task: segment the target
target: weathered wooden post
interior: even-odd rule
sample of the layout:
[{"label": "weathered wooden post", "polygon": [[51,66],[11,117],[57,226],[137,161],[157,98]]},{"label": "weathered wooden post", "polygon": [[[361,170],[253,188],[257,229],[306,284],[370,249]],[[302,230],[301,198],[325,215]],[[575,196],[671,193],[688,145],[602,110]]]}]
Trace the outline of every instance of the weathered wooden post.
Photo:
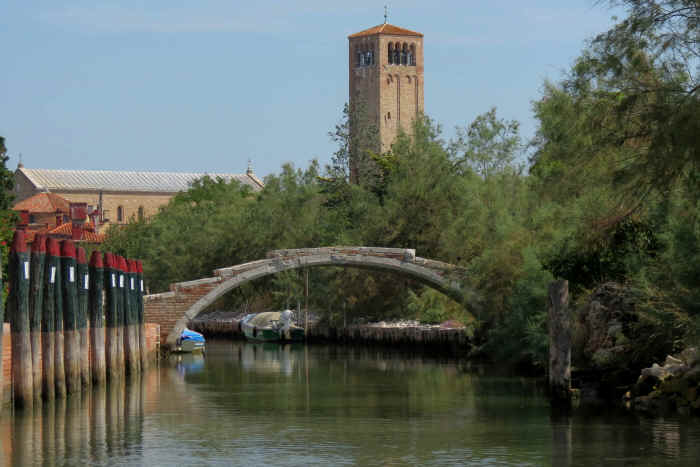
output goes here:
[{"label": "weathered wooden post", "polygon": [[140,372],[140,358],[138,354],[138,333],[136,324],[135,267],[132,260],[127,260],[121,257],[121,267],[126,270],[125,277],[124,297],[125,325],[125,333],[124,337],[126,365],[127,373],[132,376]]},{"label": "weathered wooden post", "polygon": [[105,280],[106,300],[105,307],[106,329],[106,365],[107,377],[111,380],[117,380],[120,376],[120,368],[117,326],[118,328],[118,281],[114,255],[108,252],[104,254],[104,262],[106,273]]},{"label": "weathered wooden post", "polygon": [[124,295],[125,291],[125,262],[123,257],[115,254],[115,269],[118,275],[117,304],[117,340],[118,356],[120,364],[120,370],[122,375],[124,374],[126,362],[124,349],[125,323],[125,299]]},{"label": "weathered wooden post", "polygon": [[50,237],[47,241],[47,255],[45,261],[45,270],[44,279],[45,281],[42,320],[42,392],[44,399],[51,401],[55,399],[55,387],[56,383],[55,374],[55,295],[56,274],[60,266],[60,261],[57,241]]},{"label": "weathered wooden post", "polygon": [[84,248],[77,248],[77,255],[78,300],[77,327],[79,335],[80,345],[80,369],[81,385],[85,387],[90,385],[91,381],[89,362],[89,342],[88,319],[89,274],[86,255]]},{"label": "weathered wooden post", "polygon": [[91,256],[89,271],[89,302],[91,353],[92,371],[92,381],[96,384],[103,384],[106,378],[105,343],[105,332],[103,316],[103,307],[104,271],[102,257],[101,253],[94,251]]},{"label": "weathered wooden post", "polygon": [[62,243],[61,254],[61,260],[63,277],[64,293],[64,323],[65,357],[66,386],[68,394],[80,391],[80,337],[77,328],[77,318],[78,310],[77,287],[76,254],[74,243],[70,240],[64,240]]},{"label": "weathered wooden post", "polygon": [[549,385],[551,398],[554,405],[569,405],[571,401],[571,328],[569,308],[568,280],[558,280],[550,284],[548,292],[549,298],[548,318],[549,322]]},{"label": "weathered wooden post", "polygon": [[29,306],[30,314],[30,334],[32,357],[33,396],[36,401],[40,400],[42,392],[41,346],[41,328],[43,309],[43,302],[44,274],[46,251],[46,237],[41,234],[37,234],[32,244],[31,259],[30,286]]},{"label": "weathered wooden post", "polygon": [[137,319],[138,323],[139,345],[140,358],[142,371],[146,369],[148,365],[148,350],[146,344],[146,333],[144,319],[144,305],[143,296],[144,292],[143,267],[141,260],[136,260],[137,274],[136,272],[137,290]]},{"label": "weathered wooden post", "polygon": [[12,379],[15,407],[32,407],[33,399],[32,357],[31,350],[29,312],[29,294],[30,260],[25,239],[24,231],[16,229],[11,249],[9,269],[10,273],[10,293],[8,297],[8,309],[11,327],[12,375]]},{"label": "weathered wooden post", "polygon": [[57,262],[56,261],[54,292],[54,352],[54,364],[55,394],[57,399],[64,398],[66,394],[65,351],[64,326],[64,289],[60,245],[57,240],[50,238],[48,242],[49,253],[55,255]]},{"label": "weathered wooden post", "polygon": [[134,357],[137,370],[140,374],[142,370],[141,360],[140,339],[139,310],[139,298],[140,296],[138,280],[138,266],[136,260],[129,260],[128,263],[130,274],[130,278],[129,282],[130,286],[131,303],[132,311],[132,336],[134,343]]},{"label": "weathered wooden post", "polygon": [[[4,289],[2,277],[2,263],[0,260],[0,352],[3,348],[3,344],[4,320],[5,308],[3,300],[3,293]],[[4,402],[3,395],[4,385],[3,360],[0,355],[0,413],[2,410],[3,400]]]}]

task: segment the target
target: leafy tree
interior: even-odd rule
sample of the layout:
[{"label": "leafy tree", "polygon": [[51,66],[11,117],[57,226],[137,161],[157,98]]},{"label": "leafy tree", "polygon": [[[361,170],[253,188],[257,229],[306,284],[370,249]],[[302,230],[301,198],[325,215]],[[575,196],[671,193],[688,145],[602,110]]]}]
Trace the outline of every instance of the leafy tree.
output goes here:
[{"label": "leafy tree", "polygon": [[372,186],[377,176],[376,168],[372,160],[372,154],[379,152],[379,131],[376,125],[369,116],[366,104],[363,99],[358,98],[353,101],[352,105],[344,104],[342,121],[337,124],[334,131],[329,133],[330,138],[338,144],[338,150],[334,153],[328,170],[330,177],[339,181]]},{"label": "leafy tree", "polygon": [[14,173],[5,166],[9,158],[7,155],[7,149],[5,145],[5,138],[0,136],[0,267],[6,264],[9,251],[9,245],[16,220],[16,215],[11,209],[12,204],[14,197],[12,193],[14,186]]},{"label": "leafy tree", "polygon": [[594,38],[577,62],[563,85],[563,90],[574,97],[576,108],[586,117],[581,127],[591,142],[589,151],[580,155],[588,159],[608,158],[613,182],[621,188],[630,209],[638,208],[652,190],[667,191],[679,182],[686,181],[696,184],[700,160],[700,100],[698,29],[700,9],[696,0],[615,0],[610,3],[626,7],[629,15],[610,30]]},{"label": "leafy tree", "polygon": [[487,112],[478,116],[467,128],[457,128],[457,138],[450,145],[450,151],[458,166],[463,172],[467,166],[483,177],[502,171],[511,166],[522,149],[522,145],[519,133],[519,124],[516,120],[507,121],[498,118],[496,114],[496,108],[492,108]]}]

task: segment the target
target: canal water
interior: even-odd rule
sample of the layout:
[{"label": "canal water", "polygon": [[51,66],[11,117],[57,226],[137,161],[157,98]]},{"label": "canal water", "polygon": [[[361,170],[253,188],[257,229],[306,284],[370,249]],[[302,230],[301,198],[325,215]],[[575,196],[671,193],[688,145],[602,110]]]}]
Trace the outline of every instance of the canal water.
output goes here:
[{"label": "canal water", "polygon": [[542,380],[500,374],[492,368],[473,366],[461,361],[376,348],[264,344],[224,341],[209,342],[206,355],[174,356],[136,381],[120,386],[112,386],[29,413],[14,413],[6,407],[0,416],[0,465],[88,466],[265,465],[392,465],[602,465],[619,466],[698,465],[700,454],[700,422],[678,418],[644,418],[605,408],[578,410],[569,416],[553,413],[548,407]]}]

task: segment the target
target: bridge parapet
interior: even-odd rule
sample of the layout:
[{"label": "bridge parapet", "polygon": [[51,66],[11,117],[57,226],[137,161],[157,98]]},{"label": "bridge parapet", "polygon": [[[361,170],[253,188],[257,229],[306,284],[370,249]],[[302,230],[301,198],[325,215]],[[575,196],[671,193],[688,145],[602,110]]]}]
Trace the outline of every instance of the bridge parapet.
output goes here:
[{"label": "bridge parapet", "polygon": [[402,261],[415,261],[415,249],[386,248],[382,247],[339,246],[338,246],[332,247],[307,248],[301,249],[285,249],[269,251],[266,255],[268,259],[277,258],[293,258],[306,256],[335,255],[369,256],[394,259]]}]

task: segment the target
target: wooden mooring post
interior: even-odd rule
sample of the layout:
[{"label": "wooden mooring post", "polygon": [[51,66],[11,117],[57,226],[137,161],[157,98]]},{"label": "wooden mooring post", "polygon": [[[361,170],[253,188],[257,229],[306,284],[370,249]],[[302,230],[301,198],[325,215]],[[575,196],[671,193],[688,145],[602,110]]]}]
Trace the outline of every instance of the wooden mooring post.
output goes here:
[{"label": "wooden mooring post", "polygon": [[569,301],[568,280],[559,280],[550,284],[548,292],[549,302],[548,314],[549,324],[549,387],[552,404],[556,406],[567,406],[571,404],[571,319],[569,312]]},{"label": "wooden mooring post", "polygon": [[[2,269],[0,266],[0,352],[3,347],[4,320],[5,308],[3,298],[3,293],[4,289],[3,282]],[[0,354],[0,412],[2,409],[4,393],[3,395],[4,385],[3,359]]]},{"label": "wooden mooring post", "polygon": [[55,394],[57,400],[66,397],[65,345],[64,322],[64,294],[65,286],[63,282],[63,269],[60,245],[56,239],[49,238],[49,252],[53,247],[53,251],[58,260],[55,273],[54,296],[54,336],[54,362],[55,384]]},{"label": "wooden mooring post", "polygon": [[137,315],[139,344],[139,354],[142,372],[147,368],[148,364],[146,341],[146,335],[144,317],[144,304],[143,297],[144,293],[143,266],[141,260],[136,260],[136,265],[137,271],[136,275],[137,287]]},{"label": "wooden mooring post", "polygon": [[77,248],[77,254],[78,304],[76,322],[80,345],[80,374],[81,386],[85,387],[89,386],[91,382],[91,378],[89,362],[89,341],[88,318],[89,273],[86,255],[84,248]]},{"label": "wooden mooring post", "polygon": [[56,312],[55,308],[56,294],[55,290],[57,273],[60,266],[60,260],[58,252],[58,242],[54,239],[50,237],[47,241],[47,253],[45,261],[45,281],[42,320],[42,394],[45,400],[54,400],[56,388],[55,357],[55,316]]},{"label": "wooden mooring post", "polygon": [[106,301],[105,306],[106,334],[106,373],[109,380],[117,380],[120,378],[122,362],[119,357],[118,332],[117,328],[119,324],[118,305],[119,292],[118,283],[118,273],[115,262],[115,256],[108,252],[104,254],[105,278],[105,297]]},{"label": "wooden mooring post", "polygon": [[102,256],[100,252],[94,251],[91,256],[89,270],[89,300],[88,304],[90,320],[90,336],[91,366],[92,382],[96,384],[103,384],[106,379],[105,340],[105,333],[103,313],[104,270]]},{"label": "wooden mooring post", "polygon": [[80,383],[80,338],[77,326],[78,305],[77,286],[76,252],[74,243],[70,240],[64,240],[62,243],[61,254],[61,260],[63,277],[64,295],[64,307],[63,311],[64,319],[65,357],[66,387],[68,394],[72,393],[79,392],[81,388]]},{"label": "wooden mooring post", "polygon": [[30,333],[29,304],[30,259],[26,244],[24,231],[16,229],[11,249],[9,269],[12,273],[10,285],[10,292],[8,298],[8,307],[11,329],[12,371],[12,379],[14,403],[16,407],[31,408],[33,404],[33,390],[32,359]]},{"label": "wooden mooring post", "polygon": [[120,376],[124,376],[125,370],[125,354],[124,350],[125,320],[125,303],[124,290],[126,278],[125,276],[125,263],[123,257],[115,255],[115,268],[117,275],[117,292],[116,296],[117,310],[117,324],[116,328],[117,332],[117,346]]},{"label": "wooden mooring post", "polygon": [[124,337],[126,368],[127,374],[132,376],[140,373],[140,357],[138,348],[139,344],[137,317],[136,276],[136,266],[133,260],[125,260],[123,257],[121,267],[126,270],[125,279],[124,295],[125,327],[124,325],[125,332]]},{"label": "wooden mooring post", "polygon": [[32,356],[32,365],[33,395],[36,402],[41,401],[42,391],[41,342],[41,328],[43,311],[44,287],[44,275],[46,252],[46,237],[41,234],[37,234],[32,244],[31,255],[30,288],[29,304],[30,318],[30,336]]}]

